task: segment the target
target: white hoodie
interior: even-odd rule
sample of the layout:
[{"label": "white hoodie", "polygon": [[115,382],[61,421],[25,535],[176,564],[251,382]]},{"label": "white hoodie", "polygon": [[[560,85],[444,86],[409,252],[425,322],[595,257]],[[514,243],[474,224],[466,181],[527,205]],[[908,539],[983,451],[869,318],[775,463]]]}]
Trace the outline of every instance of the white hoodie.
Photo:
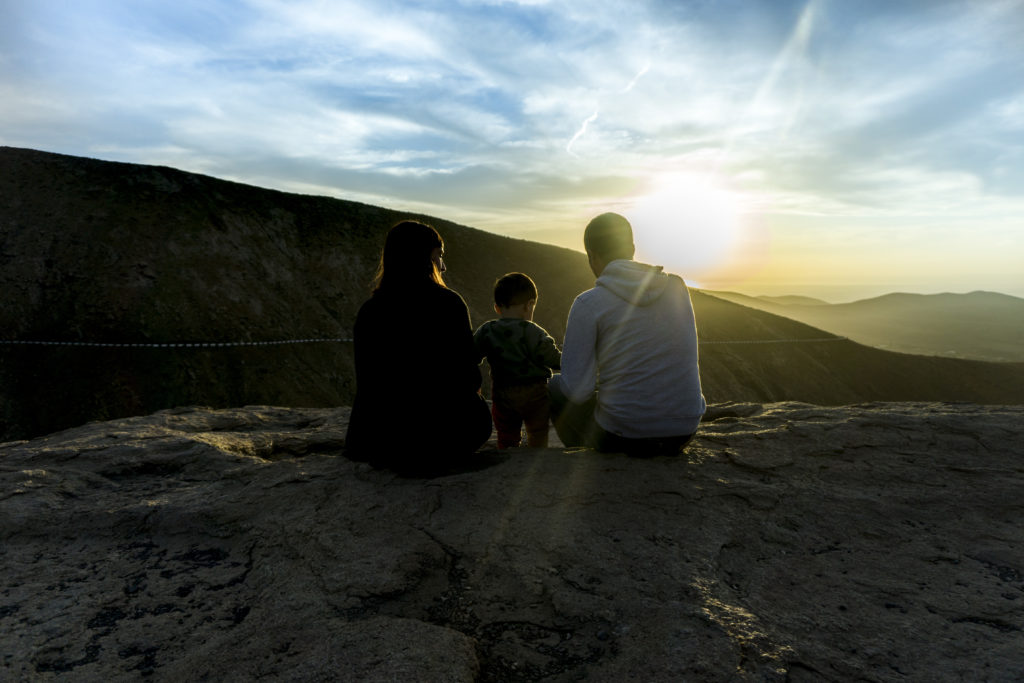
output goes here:
[{"label": "white hoodie", "polygon": [[597,390],[596,422],[607,431],[628,438],[679,436],[695,432],[706,407],[700,384],[695,320],[687,287],[680,277],[663,273],[661,267],[620,259],[608,263],[593,288],[580,294],[570,309],[563,348],[561,374],[550,379],[572,402],[583,403]]}]

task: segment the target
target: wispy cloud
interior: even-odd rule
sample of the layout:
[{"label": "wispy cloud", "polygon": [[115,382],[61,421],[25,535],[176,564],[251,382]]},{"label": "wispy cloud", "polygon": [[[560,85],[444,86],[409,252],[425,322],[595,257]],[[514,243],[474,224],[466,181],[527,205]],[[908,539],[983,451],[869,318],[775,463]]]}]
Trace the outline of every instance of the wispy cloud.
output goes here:
[{"label": "wispy cloud", "polygon": [[1019,209],[1019,188],[1024,185],[1024,43],[1024,2],[845,3],[832,0],[788,1],[753,5],[599,0],[487,0],[370,2],[349,0],[177,0],[173,3],[139,3],[129,0],[38,1],[0,4],[0,143],[176,166],[288,189],[302,188],[394,206],[414,204],[423,210],[507,233],[567,234],[585,211],[620,203],[664,173],[713,173],[765,214],[817,217],[823,245],[841,240],[833,226],[854,215],[882,223],[911,216],[976,215],[1001,224]]}]

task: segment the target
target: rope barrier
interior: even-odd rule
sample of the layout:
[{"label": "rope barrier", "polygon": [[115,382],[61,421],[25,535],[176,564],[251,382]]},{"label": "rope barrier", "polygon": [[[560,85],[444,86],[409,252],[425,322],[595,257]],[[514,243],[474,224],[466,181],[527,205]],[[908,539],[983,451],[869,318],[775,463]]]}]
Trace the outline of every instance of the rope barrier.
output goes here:
[{"label": "rope barrier", "polygon": [[235,347],[272,346],[292,344],[353,342],[352,338],[329,338],[322,339],[277,340],[273,341],[249,342],[207,342],[185,343],[108,343],[19,340],[0,340],[0,345],[27,345],[60,346],[101,348],[212,348]]},{"label": "rope barrier", "polygon": [[[23,340],[0,340],[0,345],[58,346],[69,347],[112,348],[210,348],[271,346],[295,344],[322,343],[353,343],[353,338],[322,338],[316,339],[282,340],[253,342],[206,342],[184,343],[111,343],[77,342]],[[830,337],[828,338],[750,340],[717,340],[699,341],[699,345],[734,344],[814,343],[848,340],[846,337]]]},{"label": "rope barrier", "polygon": [[699,341],[699,345],[720,344],[760,344],[783,343],[811,343],[841,341],[848,340],[848,337],[830,337],[828,338],[787,339],[757,340],[739,340],[727,341],[719,340]]}]

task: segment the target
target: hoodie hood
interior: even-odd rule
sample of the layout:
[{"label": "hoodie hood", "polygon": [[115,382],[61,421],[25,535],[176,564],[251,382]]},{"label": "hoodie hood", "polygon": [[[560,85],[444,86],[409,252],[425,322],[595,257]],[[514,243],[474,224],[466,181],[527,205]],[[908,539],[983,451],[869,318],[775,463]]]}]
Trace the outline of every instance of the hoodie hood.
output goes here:
[{"label": "hoodie hood", "polygon": [[682,280],[678,277],[665,274],[661,266],[654,266],[623,259],[617,259],[608,264],[596,281],[596,285],[604,288],[632,305],[647,306],[658,300],[666,290],[672,280]]}]

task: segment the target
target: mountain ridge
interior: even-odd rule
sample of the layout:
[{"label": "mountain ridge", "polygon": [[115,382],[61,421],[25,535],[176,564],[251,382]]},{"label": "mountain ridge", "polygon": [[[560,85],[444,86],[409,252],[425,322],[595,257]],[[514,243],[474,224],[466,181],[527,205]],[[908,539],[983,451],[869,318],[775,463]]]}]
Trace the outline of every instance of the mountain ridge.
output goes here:
[{"label": "mountain ridge", "polygon": [[708,292],[718,298],[806,323],[868,345],[901,352],[1003,362],[1024,362],[1024,299],[1003,293],[977,290],[966,293],[921,294],[897,292],[841,304],[802,304],[777,298],[755,297],[728,291]]}]

